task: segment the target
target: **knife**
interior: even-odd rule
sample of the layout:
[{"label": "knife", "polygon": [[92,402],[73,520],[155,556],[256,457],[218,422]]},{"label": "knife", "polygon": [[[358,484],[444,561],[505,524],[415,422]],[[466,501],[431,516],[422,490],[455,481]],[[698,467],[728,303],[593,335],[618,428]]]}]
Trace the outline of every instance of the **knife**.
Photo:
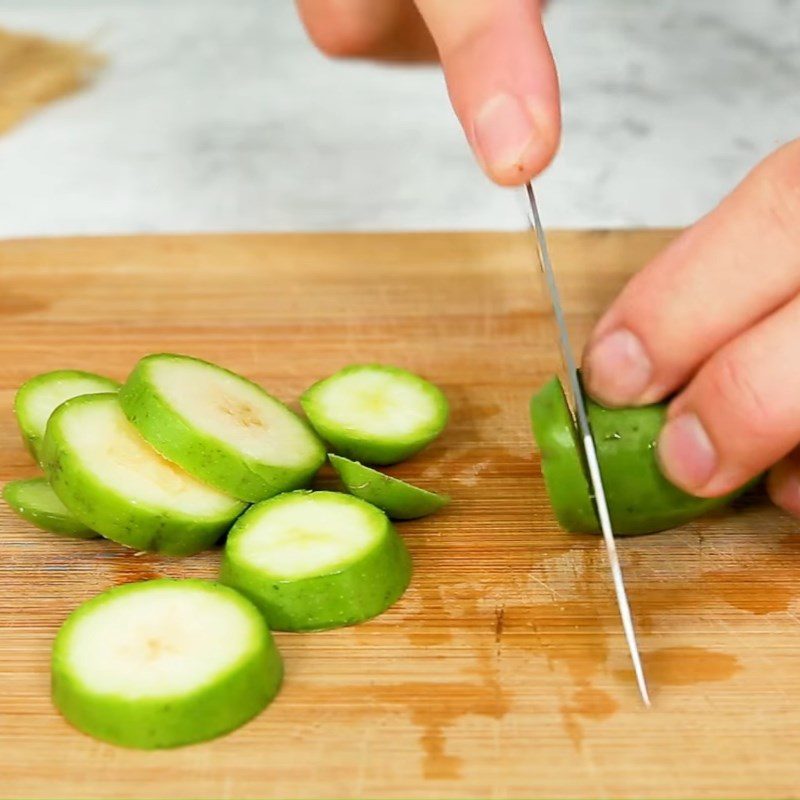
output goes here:
[{"label": "knife", "polygon": [[532,185],[528,182],[525,188],[527,196],[529,221],[536,238],[539,262],[557,325],[560,348],[567,375],[567,393],[571,400],[578,426],[579,437],[588,469],[593,498],[605,545],[621,620],[640,694],[645,706],[649,707],[651,703],[636,638],[635,630],[618,555],[594,439],[588,419],[584,394],[570,343],[567,325]]}]

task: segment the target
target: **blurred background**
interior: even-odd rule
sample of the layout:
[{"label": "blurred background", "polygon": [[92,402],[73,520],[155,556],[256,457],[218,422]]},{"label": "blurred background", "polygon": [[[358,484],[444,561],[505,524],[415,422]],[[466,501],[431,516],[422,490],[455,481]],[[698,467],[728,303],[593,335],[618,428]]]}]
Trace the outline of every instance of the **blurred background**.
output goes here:
[{"label": "blurred background", "polygon": [[[449,103],[438,67],[381,66],[365,62],[333,62],[313,50],[289,0],[0,0],[0,27],[86,43],[107,57],[108,63],[86,89],[53,102],[0,135],[0,236],[123,232],[279,230],[511,229],[524,226],[516,193],[491,186],[474,163]],[[760,159],[779,144],[800,134],[800,0],[551,0],[546,22],[561,77],[565,115],[562,151],[540,182],[540,201],[549,227],[682,226],[704,213]]]}]

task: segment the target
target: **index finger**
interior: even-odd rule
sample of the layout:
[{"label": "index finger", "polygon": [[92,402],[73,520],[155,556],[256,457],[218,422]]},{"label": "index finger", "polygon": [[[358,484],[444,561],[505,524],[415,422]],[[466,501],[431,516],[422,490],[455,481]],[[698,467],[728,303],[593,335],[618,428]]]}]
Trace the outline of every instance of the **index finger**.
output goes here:
[{"label": "index finger", "polygon": [[715,352],[794,296],[800,287],[800,140],[796,140],[764,160],[718,207],[681,236],[631,280],[597,326],[587,348],[584,360],[586,386],[592,395],[608,405],[633,405],[659,401],[686,383],[699,367]]}]

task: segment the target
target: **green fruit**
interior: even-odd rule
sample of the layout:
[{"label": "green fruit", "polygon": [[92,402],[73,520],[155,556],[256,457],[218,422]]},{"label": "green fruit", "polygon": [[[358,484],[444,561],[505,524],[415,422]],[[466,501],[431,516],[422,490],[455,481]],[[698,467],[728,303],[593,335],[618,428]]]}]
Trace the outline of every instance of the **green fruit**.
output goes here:
[{"label": "green fruit", "polygon": [[185,356],[161,354],[148,356],[139,362],[120,393],[120,402],[127,417],[147,442],[162,455],[204,483],[243,501],[256,502],[283,492],[308,486],[325,459],[325,448],[307,424],[256,384],[220,367]]},{"label": "green fruit", "polygon": [[573,418],[559,380],[554,377],[531,399],[530,412],[534,436],[541,455],[541,469],[554,513],[560,525],[567,530],[575,532],[599,532],[599,525],[590,493],[589,482]]},{"label": "green fruit", "polygon": [[330,454],[329,459],[350,494],[368,502],[384,511],[390,518],[400,520],[416,519],[434,513],[449,503],[449,498],[417,487],[335,454]]},{"label": "green fruit", "polygon": [[21,517],[42,530],[71,538],[88,539],[97,538],[98,534],[85,526],[75,518],[57,496],[45,478],[33,478],[35,479],[13,481],[6,484],[3,490],[3,497],[10,507]]},{"label": "green fruit", "polygon": [[115,394],[77,397],[61,405],[50,418],[43,446],[44,466],[53,489],[70,512],[87,527],[110,539],[138,550],[150,550],[173,555],[189,555],[210,547],[223,536],[245,507],[241,502],[201,483],[157,454],[139,435],[123,414]]},{"label": "green fruit", "polygon": [[302,397],[301,404],[312,425],[338,454],[369,464],[386,465],[396,463],[416,453],[436,438],[445,427],[449,413],[448,401],[437,387],[420,377],[400,368],[377,365],[355,365],[346,368],[310,387]]},{"label": "green fruit", "polygon": [[233,730],[261,712],[276,695],[282,681],[282,662],[269,631],[257,609],[238,593],[222,585],[205,581],[161,579],[118,586],[84,603],[66,619],[55,639],[52,657],[52,695],[55,706],[72,725],[95,738],[123,746],[143,749],[166,748],[207,740]]},{"label": "green fruit", "polygon": [[[587,412],[594,439],[614,532],[621,535],[645,534],[676,527],[710,511],[724,506],[747,487],[720,498],[697,498],[672,485],[663,475],[656,459],[657,440],[665,421],[666,404],[657,404],[637,408],[607,409],[588,399]],[[599,525],[590,494],[589,483],[576,433],[575,424],[559,380],[553,377],[531,400],[531,417],[534,435],[540,449],[543,475],[555,514],[560,524],[569,531],[599,533]]]},{"label": "green fruit", "polygon": [[249,597],[261,609],[271,629],[293,631],[325,629],[358,623],[382,613],[401,597],[410,582],[411,562],[406,547],[382,511],[357,498],[335,492],[292,492],[266,501],[252,507],[233,527],[226,542],[220,579]]},{"label": "green fruit", "polygon": [[16,395],[14,409],[26,445],[36,460],[41,463],[41,445],[49,418],[55,409],[64,402],[77,396],[96,393],[115,392],[119,389],[119,383],[104,377],[90,373],[74,370],[60,370],[38,375],[22,385]]}]

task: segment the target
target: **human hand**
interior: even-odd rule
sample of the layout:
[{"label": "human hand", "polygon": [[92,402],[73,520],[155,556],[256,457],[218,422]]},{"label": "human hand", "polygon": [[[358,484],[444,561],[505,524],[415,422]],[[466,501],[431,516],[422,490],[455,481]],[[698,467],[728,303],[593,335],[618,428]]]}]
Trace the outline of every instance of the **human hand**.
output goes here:
[{"label": "human hand", "polygon": [[560,102],[556,71],[541,21],[542,0],[332,0],[296,0],[302,19],[311,38],[322,51],[337,58],[358,56],[391,60],[422,60],[438,52],[445,74],[451,101],[477,158],[487,175],[501,185],[521,185],[543,170],[555,155],[560,135]]},{"label": "human hand", "polygon": [[774,503],[800,516],[800,235],[800,138],[768,157],[714,210],[677,239],[630,281],[594,329],[583,359],[588,392],[609,406],[634,405],[659,401],[676,391],[658,445],[658,454],[665,475],[678,486],[695,495],[711,497],[733,490],[771,466],[767,485]]}]

